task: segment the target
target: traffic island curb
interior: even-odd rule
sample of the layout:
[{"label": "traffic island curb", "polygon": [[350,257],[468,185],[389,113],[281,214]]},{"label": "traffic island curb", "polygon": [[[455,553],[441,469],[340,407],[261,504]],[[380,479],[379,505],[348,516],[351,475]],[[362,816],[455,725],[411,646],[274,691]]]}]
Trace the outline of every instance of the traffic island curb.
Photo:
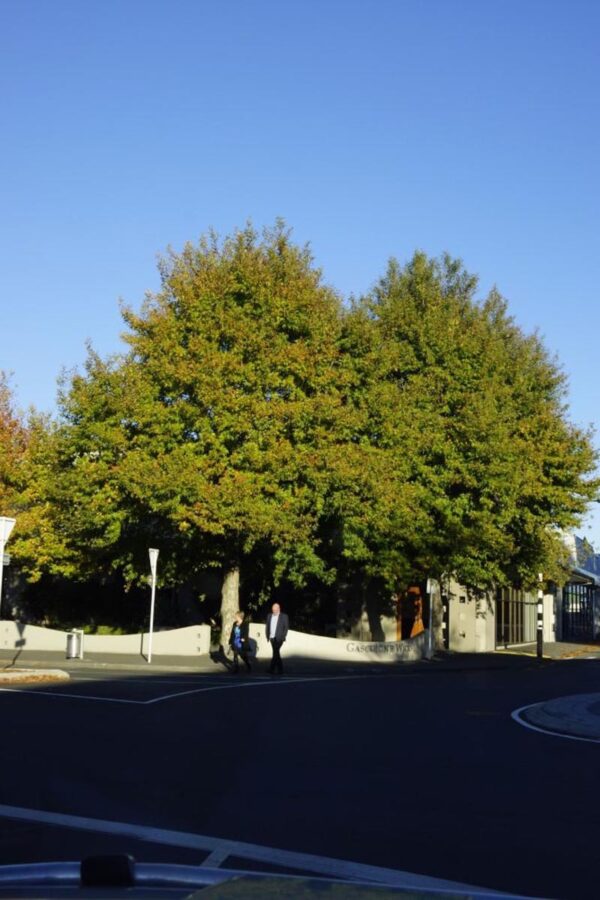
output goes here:
[{"label": "traffic island curb", "polygon": [[516,710],[513,714],[514,719],[529,728],[557,736],[568,737],[600,743],[600,693],[570,695],[535,704]]},{"label": "traffic island curb", "polygon": [[58,682],[70,680],[70,675],[65,671],[58,669],[23,669],[8,669],[0,670],[0,685],[7,685],[37,683],[45,683]]}]

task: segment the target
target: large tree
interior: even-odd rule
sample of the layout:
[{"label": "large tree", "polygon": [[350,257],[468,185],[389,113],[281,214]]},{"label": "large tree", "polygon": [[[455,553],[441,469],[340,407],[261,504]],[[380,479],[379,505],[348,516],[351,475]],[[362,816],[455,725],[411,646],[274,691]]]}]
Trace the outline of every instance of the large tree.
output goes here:
[{"label": "large tree", "polygon": [[240,570],[254,559],[273,581],[286,577],[299,586],[309,577],[357,584],[371,577],[391,589],[425,577],[451,574],[473,587],[532,582],[539,571],[556,576],[562,548],[559,531],[576,526],[599,485],[591,476],[595,461],[590,436],[570,424],[565,403],[565,378],[536,335],[525,335],[509,317],[505,301],[494,291],[481,303],[476,298],[477,282],[458,261],[416,254],[405,267],[393,260],[372,291],[346,311],[313,265],[309,250],[295,246],[281,225],[259,237],[250,227],[222,241],[210,236],[161,262],[162,289],[148,296],[139,312],[124,308],[128,351],[106,361],[90,350],[84,372],[63,383],[58,422],[33,421],[19,494],[23,525],[13,550],[33,576],[47,570],[74,578],[117,568],[129,582],[146,577],[148,546],[159,546],[163,581],[179,585],[210,565],[223,572],[222,616],[225,639],[239,599]]},{"label": "large tree", "polygon": [[318,525],[326,497],[328,452],[347,414],[342,401],[343,363],[338,344],[340,305],[336,294],[323,284],[307,250],[293,245],[282,226],[258,236],[250,227],[221,242],[212,236],[161,262],[162,290],[147,297],[139,314],[124,308],[128,354],[105,362],[90,350],[85,372],[65,385],[61,397],[62,423],[52,438],[53,482],[48,484],[55,523],[65,537],[64,562],[79,560],[82,571],[109,564],[123,569],[131,580],[147,571],[146,547],[154,544],[161,549],[161,569],[169,581],[180,581],[207,565],[218,565],[224,570],[222,612],[225,637],[239,603],[240,564],[260,544],[269,548],[274,579],[284,575],[300,583],[309,574],[327,577],[318,549]]},{"label": "large tree", "polygon": [[404,268],[392,259],[384,276],[370,294],[354,305],[345,325],[346,350],[353,357],[356,384],[355,401],[363,413],[357,456],[361,468],[370,459],[370,474],[349,504],[347,490],[340,499],[340,517],[345,531],[345,553],[390,583],[431,575],[453,574],[466,584],[483,588],[504,583],[531,583],[540,571],[557,576],[562,554],[561,530],[576,527],[591,498],[597,494],[598,481],[590,477],[596,460],[589,434],[569,423],[565,401],[565,377],[536,335],[525,336],[508,314],[506,303],[494,289],[483,303],[476,300],[477,279],[465,271],[460,262],[447,257],[435,261],[418,252]]},{"label": "large tree", "polygon": [[15,408],[13,397],[8,376],[0,370],[0,515],[9,516],[13,515],[16,510],[18,491],[17,483],[18,479],[17,473],[27,445],[28,431],[26,424]]}]

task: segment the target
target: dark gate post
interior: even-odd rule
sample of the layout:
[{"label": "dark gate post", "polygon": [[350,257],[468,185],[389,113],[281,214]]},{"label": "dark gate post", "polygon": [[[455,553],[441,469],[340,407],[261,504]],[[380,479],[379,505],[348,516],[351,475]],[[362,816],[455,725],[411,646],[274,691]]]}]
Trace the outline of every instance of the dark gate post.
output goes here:
[{"label": "dark gate post", "polygon": [[450,609],[449,605],[450,601],[449,594],[441,592],[441,598],[443,609],[443,615],[442,626],[444,650],[450,650],[450,624],[449,619]]},{"label": "dark gate post", "polygon": [[544,594],[542,586],[543,576],[540,572],[538,578],[539,578],[540,586],[538,590],[537,617],[537,659],[543,659],[543,602]]}]

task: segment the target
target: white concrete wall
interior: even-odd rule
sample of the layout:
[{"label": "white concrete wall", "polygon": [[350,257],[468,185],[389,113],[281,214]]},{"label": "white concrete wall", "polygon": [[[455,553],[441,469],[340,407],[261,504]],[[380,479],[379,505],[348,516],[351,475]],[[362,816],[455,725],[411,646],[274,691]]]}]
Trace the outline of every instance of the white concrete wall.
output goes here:
[{"label": "white concrete wall", "polygon": [[[303,633],[290,630],[282,649],[282,656],[307,658],[351,663],[364,662],[392,662],[417,660],[424,657],[427,644],[427,632],[407,641],[370,642],[357,640],[353,638],[333,638]],[[264,625],[250,624],[249,631],[250,637],[257,642],[257,658],[267,660],[271,658],[271,648],[266,638]]]},{"label": "white concrete wall", "polygon": [[397,636],[398,630],[396,617],[392,616],[381,616],[380,618],[382,630],[383,630],[386,642],[397,642]]},{"label": "white concrete wall", "polygon": [[[67,632],[9,621],[0,621],[0,649],[51,651],[66,652],[67,640]],[[192,656],[209,653],[210,647],[210,628],[206,625],[200,625],[166,631],[156,631],[153,635],[152,655],[171,655]],[[96,653],[140,655],[147,652],[148,633],[127,635],[84,635],[84,653]]]},{"label": "white concrete wall", "polygon": [[550,594],[545,594],[543,601],[543,638],[544,644],[557,641],[556,627],[555,598]]},{"label": "white concrete wall", "polygon": [[450,631],[449,636],[449,649],[453,651],[470,653],[491,651],[495,650],[495,620],[492,607],[489,606],[485,598],[476,598],[464,587],[452,579],[447,589]]},{"label": "white concrete wall", "polygon": [[[450,650],[461,652],[491,652],[495,650],[496,632],[496,602],[491,595],[478,598],[470,596],[468,591],[455,581],[451,581],[449,594],[450,616]],[[547,593],[544,597],[544,643],[557,641],[555,607],[554,596]],[[526,641],[532,643],[536,641],[536,619],[533,606],[528,606],[531,613],[531,622]],[[532,593],[527,596],[529,603],[535,603],[536,595]]]},{"label": "white concrete wall", "polygon": [[66,633],[62,631],[3,620],[0,624],[0,649],[28,650],[65,651],[66,647]]},{"label": "white concrete wall", "polygon": [[485,652],[491,652],[495,650],[496,606],[492,595],[474,596],[466,588],[455,581],[451,579],[448,595],[450,631],[449,649],[454,651],[474,653]]},{"label": "white concrete wall", "polygon": [[[364,609],[358,619],[353,625],[351,629],[351,638],[360,641],[369,641],[371,636],[371,623],[366,609]],[[390,641],[395,642],[397,638],[397,627],[396,618],[391,616],[378,615],[378,622],[386,642]]]},{"label": "white concrete wall", "polygon": [[[350,632],[351,639],[367,642],[371,640],[371,624],[367,610],[365,608],[357,620],[352,626]],[[398,624],[395,616],[378,615],[377,620],[385,642],[397,642]]]},{"label": "white concrete wall", "polygon": [[[392,662],[417,660],[425,657],[428,635],[427,631],[415,638],[405,641],[370,642],[357,640],[353,638],[339,639],[290,631],[282,651],[284,656],[354,663],[359,662]],[[0,648],[5,650],[50,651],[66,653],[67,632],[9,621],[0,621]],[[153,636],[153,656],[168,655],[194,656],[208,653],[210,649],[210,628],[204,625],[166,631],[155,632]],[[84,655],[99,653],[140,655],[147,652],[148,634],[133,634],[120,636],[84,635]],[[250,624],[250,635],[257,643],[257,657],[266,661],[271,658],[271,649],[266,639],[264,625]]]}]

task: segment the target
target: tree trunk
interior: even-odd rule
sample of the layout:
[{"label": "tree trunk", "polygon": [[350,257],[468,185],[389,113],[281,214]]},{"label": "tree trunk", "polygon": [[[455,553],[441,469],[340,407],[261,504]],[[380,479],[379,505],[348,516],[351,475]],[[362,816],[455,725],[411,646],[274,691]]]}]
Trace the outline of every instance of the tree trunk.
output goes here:
[{"label": "tree trunk", "polygon": [[225,652],[228,653],[228,642],[235,615],[239,608],[239,593],[240,571],[238,565],[231,565],[224,573],[221,595],[221,643]]},{"label": "tree trunk", "polygon": [[433,614],[432,618],[433,624],[433,644],[434,650],[444,650],[444,640],[443,619],[444,613],[441,592],[441,585],[439,581],[433,579],[432,592],[430,599]]},{"label": "tree trunk", "polygon": [[378,596],[368,593],[366,601],[366,607],[369,624],[371,642],[381,642],[385,641],[385,636],[381,622],[381,613]]}]

